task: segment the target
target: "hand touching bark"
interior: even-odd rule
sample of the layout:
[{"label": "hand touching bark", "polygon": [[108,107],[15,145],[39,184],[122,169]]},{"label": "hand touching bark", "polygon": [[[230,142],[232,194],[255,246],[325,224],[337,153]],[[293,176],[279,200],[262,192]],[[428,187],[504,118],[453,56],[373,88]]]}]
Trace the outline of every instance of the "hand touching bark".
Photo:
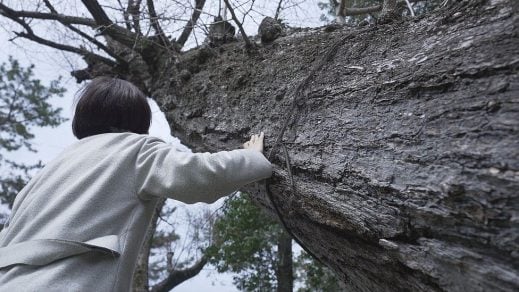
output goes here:
[{"label": "hand touching bark", "polygon": [[264,134],[262,131],[259,135],[257,134],[252,135],[250,140],[244,143],[243,146],[246,149],[250,149],[258,151],[262,153],[263,152],[264,138]]}]

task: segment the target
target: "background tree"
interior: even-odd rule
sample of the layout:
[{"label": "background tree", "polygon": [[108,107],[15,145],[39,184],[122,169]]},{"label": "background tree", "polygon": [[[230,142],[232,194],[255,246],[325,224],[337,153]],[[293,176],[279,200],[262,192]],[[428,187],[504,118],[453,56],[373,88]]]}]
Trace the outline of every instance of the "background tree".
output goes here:
[{"label": "background tree", "polygon": [[[148,277],[151,291],[169,291],[190,278],[197,276],[207,263],[207,258],[205,255],[205,248],[211,244],[211,230],[213,218],[212,214],[207,209],[203,210],[198,214],[193,214],[186,211],[184,215],[184,221],[178,222],[179,216],[172,216],[178,212],[176,207],[172,207],[167,204],[161,209],[157,227],[154,232],[150,247]],[[181,223],[185,232],[181,238],[175,231]],[[171,219],[176,217],[177,221]]]},{"label": "background tree", "polygon": [[347,286],[341,281],[337,277],[330,269],[318,262],[307,253],[303,251],[299,255],[294,262],[295,265],[296,279],[301,282],[301,287],[297,289],[297,292],[341,292],[348,291]]},{"label": "background tree", "polygon": [[242,194],[227,199],[221,212],[213,227],[213,243],[206,252],[209,262],[215,266],[219,272],[235,272],[234,283],[237,288],[243,291],[276,291],[285,292],[292,291],[296,281],[304,286],[297,291],[340,291],[339,281],[331,271],[302,251],[300,255],[294,259],[292,249],[293,242],[289,235],[285,232],[280,224],[254,204],[246,194]]},{"label": "background tree", "polygon": [[26,68],[21,67],[19,63],[10,56],[8,63],[0,63],[0,167],[2,171],[0,178],[0,202],[11,206],[15,196],[25,185],[30,176],[31,170],[42,167],[41,161],[31,165],[10,160],[8,154],[15,151],[23,150],[36,152],[32,145],[33,134],[31,130],[35,127],[55,127],[66,120],[60,116],[61,108],[57,108],[51,105],[50,99],[56,97],[62,97],[65,90],[60,84],[60,80],[51,81],[49,85],[44,85],[39,79],[35,78],[32,65]]},{"label": "background tree", "polygon": [[239,289],[245,291],[275,291],[277,286],[276,272],[277,268],[277,259],[276,244],[282,231],[271,218],[267,216],[256,207],[244,196],[235,196],[234,198],[226,201],[221,217],[216,220],[214,228],[214,245],[209,248],[207,254],[210,263],[214,264],[219,272],[235,272],[234,283]]}]

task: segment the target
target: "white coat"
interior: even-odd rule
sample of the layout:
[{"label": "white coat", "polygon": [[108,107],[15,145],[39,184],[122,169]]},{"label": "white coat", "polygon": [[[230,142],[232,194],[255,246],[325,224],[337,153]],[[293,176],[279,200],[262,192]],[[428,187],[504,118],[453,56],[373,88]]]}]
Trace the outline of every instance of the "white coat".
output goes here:
[{"label": "white coat", "polygon": [[204,202],[210,203],[249,183],[269,177],[272,171],[271,164],[261,153],[253,150],[240,150],[193,154],[176,151],[174,147],[154,137],[129,133],[106,133],[81,139],[69,147],[40,171],[17,196],[8,223],[0,233],[0,291],[129,291],[138,253],[155,207],[160,197],[167,197],[187,203]]}]

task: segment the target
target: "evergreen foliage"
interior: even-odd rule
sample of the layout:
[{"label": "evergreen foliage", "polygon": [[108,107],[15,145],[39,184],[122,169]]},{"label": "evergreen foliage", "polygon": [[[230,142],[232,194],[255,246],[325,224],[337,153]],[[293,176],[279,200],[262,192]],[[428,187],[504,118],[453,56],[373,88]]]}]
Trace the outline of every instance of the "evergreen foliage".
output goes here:
[{"label": "evergreen foliage", "polygon": [[[241,291],[275,291],[277,287],[276,271],[278,264],[277,243],[280,236],[284,231],[281,225],[265,213],[251,201],[247,195],[243,194],[227,200],[223,208],[221,217],[216,220],[213,230],[214,234],[213,245],[207,249],[206,254],[209,258],[209,262],[215,266],[219,272],[235,272],[234,283]],[[301,253],[295,260],[294,268],[297,282],[304,286],[297,291],[339,291],[339,280],[326,268],[313,259],[302,250]]]},{"label": "evergreen foliage", "polygon": [[9,56],[9,62],[0,64],[0,166],[2,171],[0,175],[0,202],[12,205],[14,198],[27,182],[31,170],[42,167],[41,162],[30,165],[13,161],[5,157],[6,153],[24,149],[34,152],[31,141],[34,137],[31,127],[55,127],[66,120],[61,117],[61,108],[56,108],[50,103],[50,99],[56,96],[61,98],[66,90],[60,86],[60,80],[54,80],[47,86],[34,77],[33,65],[26,68],[21,67],[18,61]]}]

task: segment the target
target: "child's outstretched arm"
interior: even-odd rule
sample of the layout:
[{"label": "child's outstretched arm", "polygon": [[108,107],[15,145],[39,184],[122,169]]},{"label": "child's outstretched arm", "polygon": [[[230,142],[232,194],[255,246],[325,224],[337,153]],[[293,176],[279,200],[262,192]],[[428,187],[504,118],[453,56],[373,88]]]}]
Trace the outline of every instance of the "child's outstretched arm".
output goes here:
[{"label": "child's outstretched arm", "polygon": [[154,196],[172,198],[186,203],[205,202],[213,202],[223,196],[227,195],[245,185],[271,176],[272,170],[271,163],[262,155],[264,134],[254,135],[244,144],[244,149],[229,151],[223,151],[215,153],[197,153],[193,154],[175,151],[173,147],[157,139],[150,139],[142,148],[138,155],[137,160],[136,184],[139,197],[145,199]]}]

